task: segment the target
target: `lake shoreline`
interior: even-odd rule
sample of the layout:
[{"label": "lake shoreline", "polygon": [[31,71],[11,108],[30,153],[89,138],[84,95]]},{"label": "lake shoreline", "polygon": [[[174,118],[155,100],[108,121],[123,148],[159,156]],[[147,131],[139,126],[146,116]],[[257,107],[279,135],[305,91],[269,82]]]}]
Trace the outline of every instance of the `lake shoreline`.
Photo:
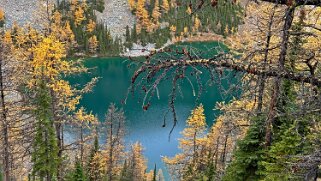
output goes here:
[{"label": "lake shoreline", "polygon": [[153,52],[158,52],[172,45],[178,44],[181,43],[190,43],[201,42],[199,43],[206,42],[220,42],[224,43],[225,42],[225,38],[221,35],[220,35],[213,33],[205,33],[203,32],[193,36],[185,38],[179,41],[169,41],[160,48],[156,49],[155,44],[151,43],[148,43],[148,44],[144,46],[139,44],[133,43],[133,49],[129,50],[126,52],[119,55],[109,55],[111,56],[106,55],[102,55],[96,54],[90,55],[83,53],[79,53],[79,55],[75,55],[67,58],[84,58],[82,59],[91,58],[117,58],[115,57],[129,58],[131,57],[136,58],[148,56]]}]

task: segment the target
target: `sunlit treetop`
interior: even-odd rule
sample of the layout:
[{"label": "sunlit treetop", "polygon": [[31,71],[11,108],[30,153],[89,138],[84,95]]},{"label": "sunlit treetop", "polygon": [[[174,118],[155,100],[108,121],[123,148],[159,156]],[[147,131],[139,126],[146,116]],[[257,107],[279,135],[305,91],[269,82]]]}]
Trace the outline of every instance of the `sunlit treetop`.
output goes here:
[{"label": "sunlit treetop", "polygon": [[96,27],[96,23],[94,21],[90,19],[87,25],[86,30],[86,31],[90,33],[94,31]]},{"label": "sunlit treetop", "polygon": [[96,121],[96,117],[93,114],[89,113],[90,114],[86,113],[86,111],[82,106],[80,109],[79,108],[77,112],[76,110],[75,117],[76,119],[82,122],[94,122]]},{"label": "sunlit treetop", "polygon": [[75,23],[76,27],[77,26],[81,25],[84,20],[86,20],[86,18],[84,14],[85,12],[83,7],[78,5],[74,13]]},{"label": "sunlit treetop", "polygon": [[0,21],[4,21],[5,17],[5,15],[4,11],[0,8]]},{"label": "sunlit treetop", "polygon": [[2,39],[4,44],[8,44],[7,45],[14,43],[12,42],[11,31],[6,31],[4,34],[3,39]]},{"label": "sunlit treetop", "polygon": [[165,12],[168,12],[170,7],[169,6],[168,0],[163,0],[162,8],[163,8]]}]

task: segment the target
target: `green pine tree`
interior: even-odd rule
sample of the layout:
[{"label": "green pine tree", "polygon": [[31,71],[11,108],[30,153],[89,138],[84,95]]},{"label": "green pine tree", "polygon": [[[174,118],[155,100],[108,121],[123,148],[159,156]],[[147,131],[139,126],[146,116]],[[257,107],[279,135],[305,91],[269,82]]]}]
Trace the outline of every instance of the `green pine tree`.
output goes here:
[{"label": "green pine tree", "polygon": [[96,153],[97,155],[99,151],[99,142],[98,137],[96,134],[94,141],[93,146],[90,153],[89,158],[89,159],[88,163],[86,167],[87,174],[86,174],[88,179],[91,181],[97,181],[101,180],[101,176],[102,174],[101,170],[101,166],[99,162],[95,161],[94,157],[95,157]]},{"label": "green pine tree", "polygon": [[264,142],[264,123],[265,119],[263,115],[262,117],[257,117],[253,119],[253,123],[250,127],[244,139],[238,143],[238,148],[234,154],[234,159],[231,164],[227,168],[225,176],[223,178],[224,181],[237,181],[241,180],[246,181],[252,181],[259,180],[260,176],[257,172],[259,165],[258,163],[262,160],[262,156],[264,149],[262,145]]},{"label": "green pine tree", "polygon": [[287,124],[282,126],[280,130],[282,133],[279,141],[273,143],[273,144],[269,149],[266,154],[263,161],[259,163],[262,167],[260,170],[260,174],[265,178],[263,180],[269,181],[280,180],[301,180],[292,173],[291,167],[288,163],[296,161],[292,156],[302,152],[302,138],[297,129],[298,127],[298,122],[295,121],[294,123],[289,125]]},{"label": "green pine tree", "polygon": [[131,39],[133,43],[137,43],[138,39],[138,36],[136,28],[136,24],[134,24],[131,35]]},{"label": "green pine tree", "polygon": [[87,181],[87,180],[84,173],[83,167],[81,163],[78,158],[76,160],[74,173],[73,176],[73,181]]},{"label": "green pine tree", "polygon": [[153,174],[153,180],[151,181],[156,181],[157,173],[156,165],[155,163]]},{"label": "green pine tree", "polygon": [[130,181],[131,176],[129,170],[129,166],[127,162],[127,160],[125,160],[122,170],[120,175],[120,179],[118,180],[123,181]]},{"label": "green pine tree", "polygon": [[[1,171],[0,172],[0,181],[3,181],[3,176]],[[1,169],[2,170],[1,164],[0,166],[0,171]]]},{"label": "green pine tree", "polygon": [[58,153],[58,149],[53,122],[53,117],[51,109],[51,98],[49,94],[49,90],[46,86],[44,82],[42,81],[36,91],[36,95],[35,102],[36,109],[34,113],[36,120],[36,130],[32,153],[33,175],[38,177],[41,179],[51,180],[57,171],[57,167],[59,162]]},{"label": "green pine tree", "polygon": [[126,26],[126,28],[125,41],[124,46],[128,48],[132,48],[132,40],[130,32],[130,30],[129,26]]}]

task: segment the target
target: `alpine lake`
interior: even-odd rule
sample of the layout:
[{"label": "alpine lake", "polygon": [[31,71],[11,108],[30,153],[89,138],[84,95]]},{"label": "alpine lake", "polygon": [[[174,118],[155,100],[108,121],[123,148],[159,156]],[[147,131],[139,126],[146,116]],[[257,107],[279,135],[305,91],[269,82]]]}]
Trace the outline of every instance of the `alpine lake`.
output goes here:
[{"label": "alpine lake", "polygon": [[[202,103],[205,109],[206,121],[209,129],[213,125],[215,119],[220,113],[215,107],[216,103],[224,101],[226,102],[232,99],[233,95],[224,95],[221,90],[228,87],[231,82],[237,82],[239,78],[232,76],[230,80],[224,80],[220,83],[211,83],[209,72],[200,70],[203,72],[201,76],[202,84],[202,92],[200,97],[197,101],[198,89],[197,79],[191,75],[190,79],[191,83],[186,80],[179,81],[179,89],[175,104],[178,121],[172,133],[170,134],[173,124],[173,118],[171,112],[167,113],[169,106],[169,96],[172,87],[171,78],[160,83],[158,87],[159,93],[152,98],[151,104],[148,110],[142,109],[142,98],[144,95],[138,88],[134,95],[129,94],[125,105],[122,103],[126,96],[131,83],[131,78],[134,73],[139,67],[140,63],[124,57],[114,57],[110,58],[91,58],[84,60],[84,65],[90,69],[90,73],[78,75],[68,78],[71,84],[77,84],[82,85],[88,82],[94,77],[99,77],[99,81],[90,93],[85,94],[80,102],[80,106],[98,116],[100,122],[104,122],[105,117],[108,107],[111,103],[115,103],[117,107],[123,109],[126,117],[126,129],[125,144],[129,145],[138,141],[144,146],[144,155],[148,161],[148,171],[154,168],[156,163],[157,169],[162,168],[165,178],[169,177],[165,166],[162,160],[162,156],[167,156],[171,157],[180,152],[178,146],[181,135],[180,133],[186,125],[186,121],[194,107]],[[189,43],[185,42],[180,44],[172,45],[169,48],[180,51],[184,48],[200,58],[207,58],[215,56],[216,54],[228,51],[228,49],[224,44],[217,42],[193,42]],[[155,57],[165,59],[173,55],[167,53],[163,53]],[[106,138],[100,136],[101,144],[105,142]],[[164,126],[164,115],[166,114],[166,126]]]}]

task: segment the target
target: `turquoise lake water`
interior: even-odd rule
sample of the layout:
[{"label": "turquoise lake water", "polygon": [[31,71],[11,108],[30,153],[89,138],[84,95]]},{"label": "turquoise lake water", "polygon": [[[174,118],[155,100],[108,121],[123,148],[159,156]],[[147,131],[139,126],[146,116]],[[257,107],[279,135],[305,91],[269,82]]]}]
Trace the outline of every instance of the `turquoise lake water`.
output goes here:
[{"label": "turquoise lake water", "polygon": [[[171,139],[169,140],[169,133],[172,127],[173,121],[170,112],[166,118],[166,127],[162,127],[164,119],[164,115],[168,108],[168,96],[170,92],[171,86],[170,82],[163,82],[159,87],[159,99],[156,97],[153,98],[150,108],[146,111],[143,110],[141,101],[142,95],[138,93],[133,96],[129,96],[125,105],[120,104],[125,97],[130,84],[131,78],[134,72],[140,66],[125,58],[116,57],[114,58],[92,58],[85,61],[85,66],[92,69],[90,74],[81,75],[70,78],[71,84],[83,84],[89,81],[93,77],[100,77],[100,78],[92,93],[86,94],[81,101],[80,105],[93,112],[93,114],[97,114],[100,120],[104,121],[104,116],[110,103],[114,103],[119,107],[123,107],[126,117],[126,143],[129,144],[137,141],[141,142],[145,149],[144,154],[148,161],[148,165],[149,169],[153,169],[155,164],[166,173],[165,167],[161,160],[161,156],[173,156],[179,152],[178,141],[180,137],[180,132],[185,128],[185,122],[191,111],[197,104],[190,84],[186,81],[180,82],[180,87],[182,94],[178,94],[175,105],[177,110],[178,123],[171,135]],[[212,125],[216,116],[220,113],[214,109],[216,103],[225,100],[231,99],[220,93],[219,86],[226,87],[226,81],[221,84],[211,84],[208,82],[209,76],[205,72],[202,78],[205,90],[198,102],[204,105],[208,126]],[[221,50],[222,45],[215,42],[207,43],[185,43],[171,47],[176,48],[186,47],[193,51],[202,57],[206,57],[214,55]],[[191,80],[194,84],[197,93],[197,88],[196,79],[191,76]],[[227,50],[223,45],[223,49]]]}]

